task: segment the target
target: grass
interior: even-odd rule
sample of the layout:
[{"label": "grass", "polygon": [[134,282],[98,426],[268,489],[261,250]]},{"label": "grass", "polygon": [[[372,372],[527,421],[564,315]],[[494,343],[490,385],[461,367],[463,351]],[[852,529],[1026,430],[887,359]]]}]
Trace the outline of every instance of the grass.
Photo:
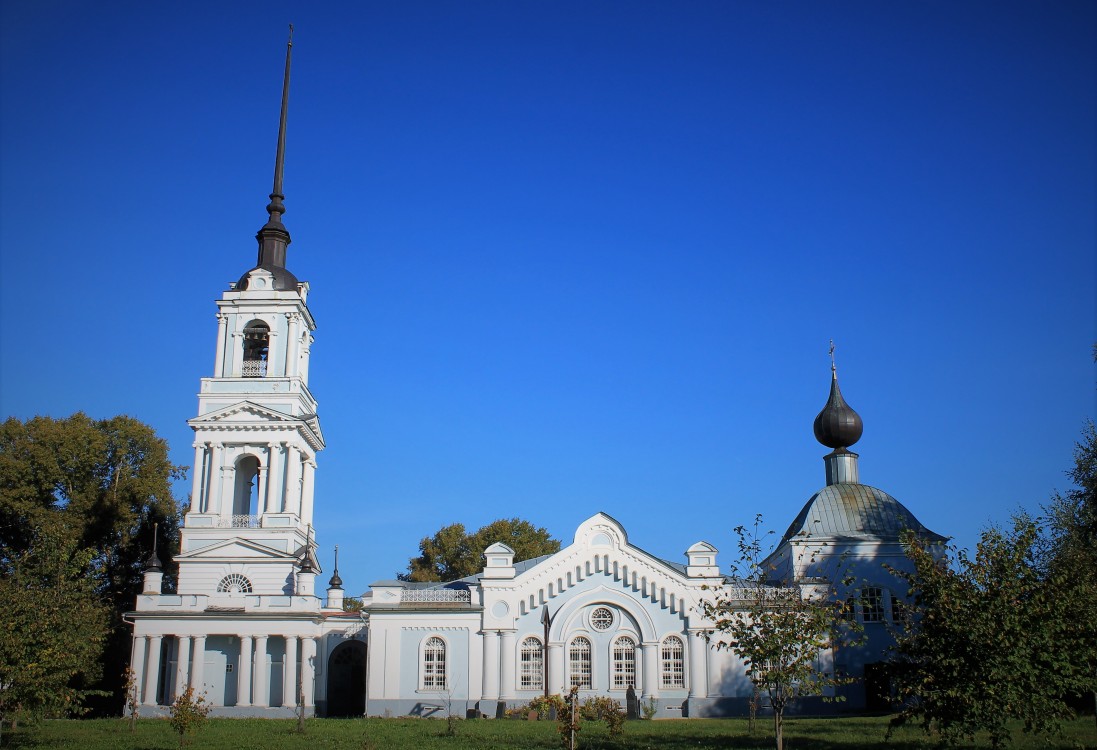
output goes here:
[{"label": "grass", "polygon": [[[297,734],[295,720],[212,719],[187,741],[192,750],[237,750],[245,747],[266,750],[507,750],[557,750],[561,747],[554,723],[492,720],[458,721],[456,736],[445,736],[446,722],[426,719],[309,719],[305,734]],[[629,721],[621,738],[610,739],[604,726],[584,721],[579,743],[582,750],[730,750],[774,747],[770,725],[760,720],[755,733],[748,733],[746,719]],[[4,747],[61,750],[176,750],[179,742],[166,720],[142,719],[132,735],[124,719],[49,721],[4,735]],[[927,750],[936,744],[916,729],[905,729],[885,743],[887,717],[843,717],[819,719],[797,718],[786,720],[786,747],[790,750],[830,750],[883,747],[892,750]],[[1031,737],[1016,729],[1012,748],[1058,748],[1064,750],[1097,747],[1097,732],[1092,716],[1066,724],[1064,738]],[[968,747],[990,747],[987,742]]]}]

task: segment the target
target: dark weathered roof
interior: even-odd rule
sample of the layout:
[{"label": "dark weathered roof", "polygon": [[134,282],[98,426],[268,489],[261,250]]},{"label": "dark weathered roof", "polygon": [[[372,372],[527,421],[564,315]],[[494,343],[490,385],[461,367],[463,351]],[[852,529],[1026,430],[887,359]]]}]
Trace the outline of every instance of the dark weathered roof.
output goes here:
[{"label": "dark weathered roof", "polygon": [[830,448],[848,448],[859,440],[863,431],[863,424],[859,415],[845,402],[840,390],[836,374],[832,372],[832,380],[828,402],[814,421],[813,428],[816,439],[822,444]]},{"label": "dark weathered roof", "polygon": [[909,529],[921,535],[940,540],[945,538],[926,529],[909,510],[893,497],[879,489],[864,484],[840,483],[826,486],[810,498],[784,535],[784,542],[798,535],[814,538],[857,538],[897,539],[903,530]]}]

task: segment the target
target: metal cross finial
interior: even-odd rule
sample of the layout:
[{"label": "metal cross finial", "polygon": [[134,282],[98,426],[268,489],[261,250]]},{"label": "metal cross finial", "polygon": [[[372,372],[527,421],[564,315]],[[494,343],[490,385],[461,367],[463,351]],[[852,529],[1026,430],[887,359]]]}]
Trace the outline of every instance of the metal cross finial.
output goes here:
[{"label": "metal cross finial", "polygon": [[158,536],[158,521],[154,525],[154,533],[153,552],[155,552],[157,546]]},{"label": "metal cross finial", "polygon": [[292,23],[290,23],[289,26],[289,34],[288,43],[291,47],[292,45],[292,40],[294,28]]},{"label": "metal cross finial", "polygon": [[835,346],[832,338],[829,346],[829,355],[831,362],[832,374],[836,374],[836,368],[834,352],[835,352]]}]

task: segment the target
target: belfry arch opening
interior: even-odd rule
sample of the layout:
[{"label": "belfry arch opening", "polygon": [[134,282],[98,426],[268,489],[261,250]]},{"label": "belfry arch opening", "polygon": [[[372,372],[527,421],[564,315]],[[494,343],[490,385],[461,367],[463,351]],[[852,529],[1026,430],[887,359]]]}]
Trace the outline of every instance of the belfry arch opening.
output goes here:
[{"label": "belfry arch opening", "polygon": [[235,462],[235,479],[232,512],[233,516],[241,517],[258,515],[258,480],[260,463],[258,458],[252,455],[244,455]]},{"label": "belfry arch opening", "polygon": [[270,333],[270,328],[266,323],[260,320],[252,320],[244,327],[242,373],[243,377],[265,377],[267,373]]}]

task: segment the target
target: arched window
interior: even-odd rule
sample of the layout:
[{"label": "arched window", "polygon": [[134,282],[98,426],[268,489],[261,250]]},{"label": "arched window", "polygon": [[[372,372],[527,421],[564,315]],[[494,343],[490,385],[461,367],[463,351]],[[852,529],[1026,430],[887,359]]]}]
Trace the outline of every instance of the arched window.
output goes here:
[{"label": "arched window", "polygon": [[233,573],[222,578],[217,587],[217,592],[222,593],[252,593],[252,585],[249,579],[242,575],[237,573]]},{"label": "arched window", "polygon": [[235,464],[234,495],[232,509],[232,527],[250,527],[251,523],[250,517],[258,515],[257,510],[257,478],[260,464],[258,458],[252,455],[246,455],[239,458]]},{"label": "arched window", "polygon": [[569,686],[590,689],[592,685],[592,649],[591,642],[583,636],[579,636],[572,641],[569,648]]},{"label": "arched window", "polygon": [[531,636],[524,639],[521,645],[520,660],[519,685],[521,689],[541,689],[543,685],[543,674],[544,656],[541,642],[536,638]]},{"label": "arched window", "polygon": [[684,649],[683,642],[678,636],[669,636],[661,643],[661,688],[685,688],[684,671]]},{"label": "arched window", "polygon": [[266,323],[260,320],[253,320],[244,327],[242,377],[264,377],[267,373],[267,364],[269,349],[270,328]]},{"label": "arched window", "polygon": [[616,689],[625,689],[636,684],[636,647],[635,642],[631,637],[623,636],[614,641],[612,651],[612,687]]},{"label": "arched window", "polygon": [[438,636],[433,636],[425,642],[422,652],[421,679],[421,690],[446,690],[446,643]]}]

